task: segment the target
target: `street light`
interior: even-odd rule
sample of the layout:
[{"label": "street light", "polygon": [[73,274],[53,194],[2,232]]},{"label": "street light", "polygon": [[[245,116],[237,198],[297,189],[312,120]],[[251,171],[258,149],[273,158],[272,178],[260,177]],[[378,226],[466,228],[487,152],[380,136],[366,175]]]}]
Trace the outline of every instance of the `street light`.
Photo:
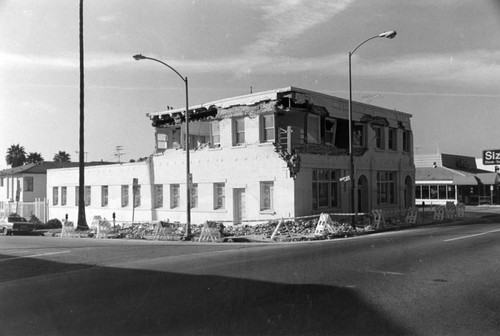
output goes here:
[{"label": "street light", "polygon": [[186,138],[185,142],[186,150],[186,193],[187,197],[186,206],[186,222],[187,222],[185,238],[190,240],[191,232],[191,200],[190,196],[191,192],[190,188],[191,186],[190,160],[189,141],[189,114],[188,91],[188,78],[182,76],[179,72],[169,65],[157,59],[145,56],[138,54],[133,56],[134,59],[140,61],[138,60],[148,59],[160,63],[164,65],[173,71],[182,79],[185,84],[186,110],[185,114],[186,128]]},{"label": "street light", "polygon": [[351,225],[355,228],[355,218],[357,214],[357,210],[355,206],[355,190],[354,167],[353,146],[352,139],[353,135],[352,104],[352,91],[351,68],[351,60],[352,56],[357,49],[367,42],[373,39],[378,38],[384,38],[393,39],[397,35],[397,31],[387,31],[369,38],[365,40],[361,43],[349,53],[349,114],[349,145],[350,167],[350,182],[351,186],[350,199],[350,212],[354,213]]}]

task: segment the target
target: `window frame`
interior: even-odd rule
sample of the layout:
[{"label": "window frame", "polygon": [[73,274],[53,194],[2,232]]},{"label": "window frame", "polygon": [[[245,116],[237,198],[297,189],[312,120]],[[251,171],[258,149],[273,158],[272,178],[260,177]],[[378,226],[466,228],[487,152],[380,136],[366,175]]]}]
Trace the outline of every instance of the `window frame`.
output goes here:
[{"label": "window frame", "polygon": [[[340,170],[318,169],[313,169],[312,175],[312,206],[313,210],[329,209],[341,207],[340,206],[339,190],[340,186],[339,182]],[[322,203],[326,200],[326,204]]]},{"label": "window frame", "polygon": [[105,185],[102,185],[101,188],[101,207],[107,207],[109,204],[109,186]]},{"label": "window frame", "polygon": [[67,203],[67,188],[66,186],[62,186],[61,189],[61,206],[65,206]]},{"label": "window frame", "polygon": [[26,176],[24,177],[23,178],[23,192],[33,192],[34,190],[34,177],[32,176]]},{"label": "window frame", "polygon": [[85,186],[84,191],[85,206],[90,206],[91,204],[91,190],[92,190],[91,186]]},{"label": "window frame", "polygon": [[224,210],[225,208],[225,183],[221,182],[223,183],[214,183],[213,186],[213,206],[214,210]]},{"label": "window frame", "polygon": [[379,150],[385,150],[385,128],[384,126],[380,126],[376,125],[378,126],[373,126],[373,129],[375,133],[375,138],[374,136],[375,142],[375,148]]},{"label": "window frame", "polygon": [[233,145],[236,146],[241,146],[245,145],[246,141],[245,126],[246,122],[244,117],[237,117],[239,118],[234,118],[233,123],[234,128],[234,132],[233,134],[234,138]]},{"label": "window frame", "polygon": [[196,183],[191,183],[190,192],[190,196],[191,200],[190,201],[190,206],[193,210],[193,208],[198,208],[198,184]]},{"label": "window frame", "polygon": [[121,185],[121,208],[128,207],[129,203],[129,185]]},{"label": "window frame", "polygon": [[180,208],[180,184],[170,184],[170,209],[173,209]]},{"label": "window frame", "polygon": [[393,205],[397,204],[397,192],[398,188],[397,183],[397,173],[394,171],[377,171],[377,205]]},{"label": "window frame", "polygon": [[274,212],[274,181],[261,181],[260,184],[260,211],[263,212]]},{"label": "window frame", "polygon": [[59,201],[59,188],[60,187],[54,186],[52,192],[52,205],[58,205]]},{"label": "window frame", "polygon": [[154,207],[155,209],[164,207],[163,206],[164,199],[163,196],[163,185],[161,184],[155,184],[154,187]]},{"label": "window frame", "polygon": [[220,147],[221,144],[220,139],[220,122],[218,121],[212,121],[210,124],[210,138],[211,146],[216,148]]},{"label": "window frame", "polygon": [[261,143],[274,142],[276,141],[275,114],[268,114],[266,115],[262,115],[260,121],[261,119]]},{"label": "window frame", "polygon": [[391,126],[388,130],[388,149],[393,151],[397,151],[398,149],[397,134],[398,136],[397,128],[392,128]]}]

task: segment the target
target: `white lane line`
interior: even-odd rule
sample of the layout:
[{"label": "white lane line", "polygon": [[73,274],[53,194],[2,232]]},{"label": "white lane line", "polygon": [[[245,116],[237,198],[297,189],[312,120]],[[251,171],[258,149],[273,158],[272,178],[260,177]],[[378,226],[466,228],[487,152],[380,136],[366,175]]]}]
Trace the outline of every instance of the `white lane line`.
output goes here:
[{"label": "white lane line", "polygon": [[444,242],[448,242],[463,239],[470,238],[479,236],[484,235],[491,233],[498,232],[500,231],[500,229],[495,229],[497,230],[493,230],[481,233],[470,235],[453,238],[448,239],[444,240]]},{"label": "white lane line", "polygon": [[366,272],[373,273],[388,275],[395,275],[402,276],[405,274],[403,273],[397,272],[383,271],[369,270]]},{"label": "white lane line", "polygon": [[30,258],[34,258],[42,256],[52,255],[66,253],[72,252],[68,250],[69,251],[64,251],[54,252],[44,253],[32,255],[23,256],[10,258],[5,259],[1,259],[0,262],[13,260],[20,259]]}]

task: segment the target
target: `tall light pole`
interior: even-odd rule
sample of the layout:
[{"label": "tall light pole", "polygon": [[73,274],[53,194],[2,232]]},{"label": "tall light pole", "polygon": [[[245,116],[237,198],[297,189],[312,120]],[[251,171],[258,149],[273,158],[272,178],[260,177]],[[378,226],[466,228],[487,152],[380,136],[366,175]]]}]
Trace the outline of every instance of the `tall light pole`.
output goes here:
[{"label": "tall light pole", "polygon": [[141,60],[146,59],[154,61],[160,63],[164,65],[173,71],[182,79],[185,84],[185,88],[186,108],[185,112],[186,132],[186,138],[185,142],[186,150],[186,231],[185,238],[190,240],[191,232],[191,197],[190,199],[191,191],[191,185],[190,160],[190,153],[189,149],[190,145],[189,138],[189,114],[188,91],[188,78],[182,76],[179,72],[169,65],[164,62],[157,59],[145,56],[141,54],[137,54],[132,57],[136,60]]},{"label": "tall light pole", "polygon": [[88,226],[86,218],[85,207],[85,177],[84,146],[84,69],[84,55],[83,12],[83,0],[80,0],[79,5],[79,52],[80,86],[80,97],[79,139],[79,190],[78,195],[79,199],[78,204],[77,230],[88,230]]},{"label": "tall light pole", "polygon": [[355,206],[355,189],[354,166],[353,145],[352,136],[353,138],[352,97],[352,91],[351,68],[351,59],[356,50],[364,44],[369,41],[376,38],[385,38],[392,39],[397,35],[396,31],[387,31],[377,35],[376,35],[365,40],[361,43],[355,48],[349,52],[349,106],[348,104],[349,112],[349,145],[350,167],[350,212],[353,213],[351,225],[355,228],[355,218],[357,214],[357,210]]}]

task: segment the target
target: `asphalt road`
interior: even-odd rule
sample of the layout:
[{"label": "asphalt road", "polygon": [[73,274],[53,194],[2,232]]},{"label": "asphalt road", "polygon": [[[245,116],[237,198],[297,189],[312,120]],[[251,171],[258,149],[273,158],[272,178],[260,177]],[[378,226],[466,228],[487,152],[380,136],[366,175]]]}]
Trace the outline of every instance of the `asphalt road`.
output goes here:
[{"label": "asphalt road", "polygon": [[199,244],[186,242],[172,243],[167,242],[9,236],[0,238],[0,335],[246,335],[500,335],[500,224],[493,220],[479,224],[449,224],[328,241],[284,244]]}]

